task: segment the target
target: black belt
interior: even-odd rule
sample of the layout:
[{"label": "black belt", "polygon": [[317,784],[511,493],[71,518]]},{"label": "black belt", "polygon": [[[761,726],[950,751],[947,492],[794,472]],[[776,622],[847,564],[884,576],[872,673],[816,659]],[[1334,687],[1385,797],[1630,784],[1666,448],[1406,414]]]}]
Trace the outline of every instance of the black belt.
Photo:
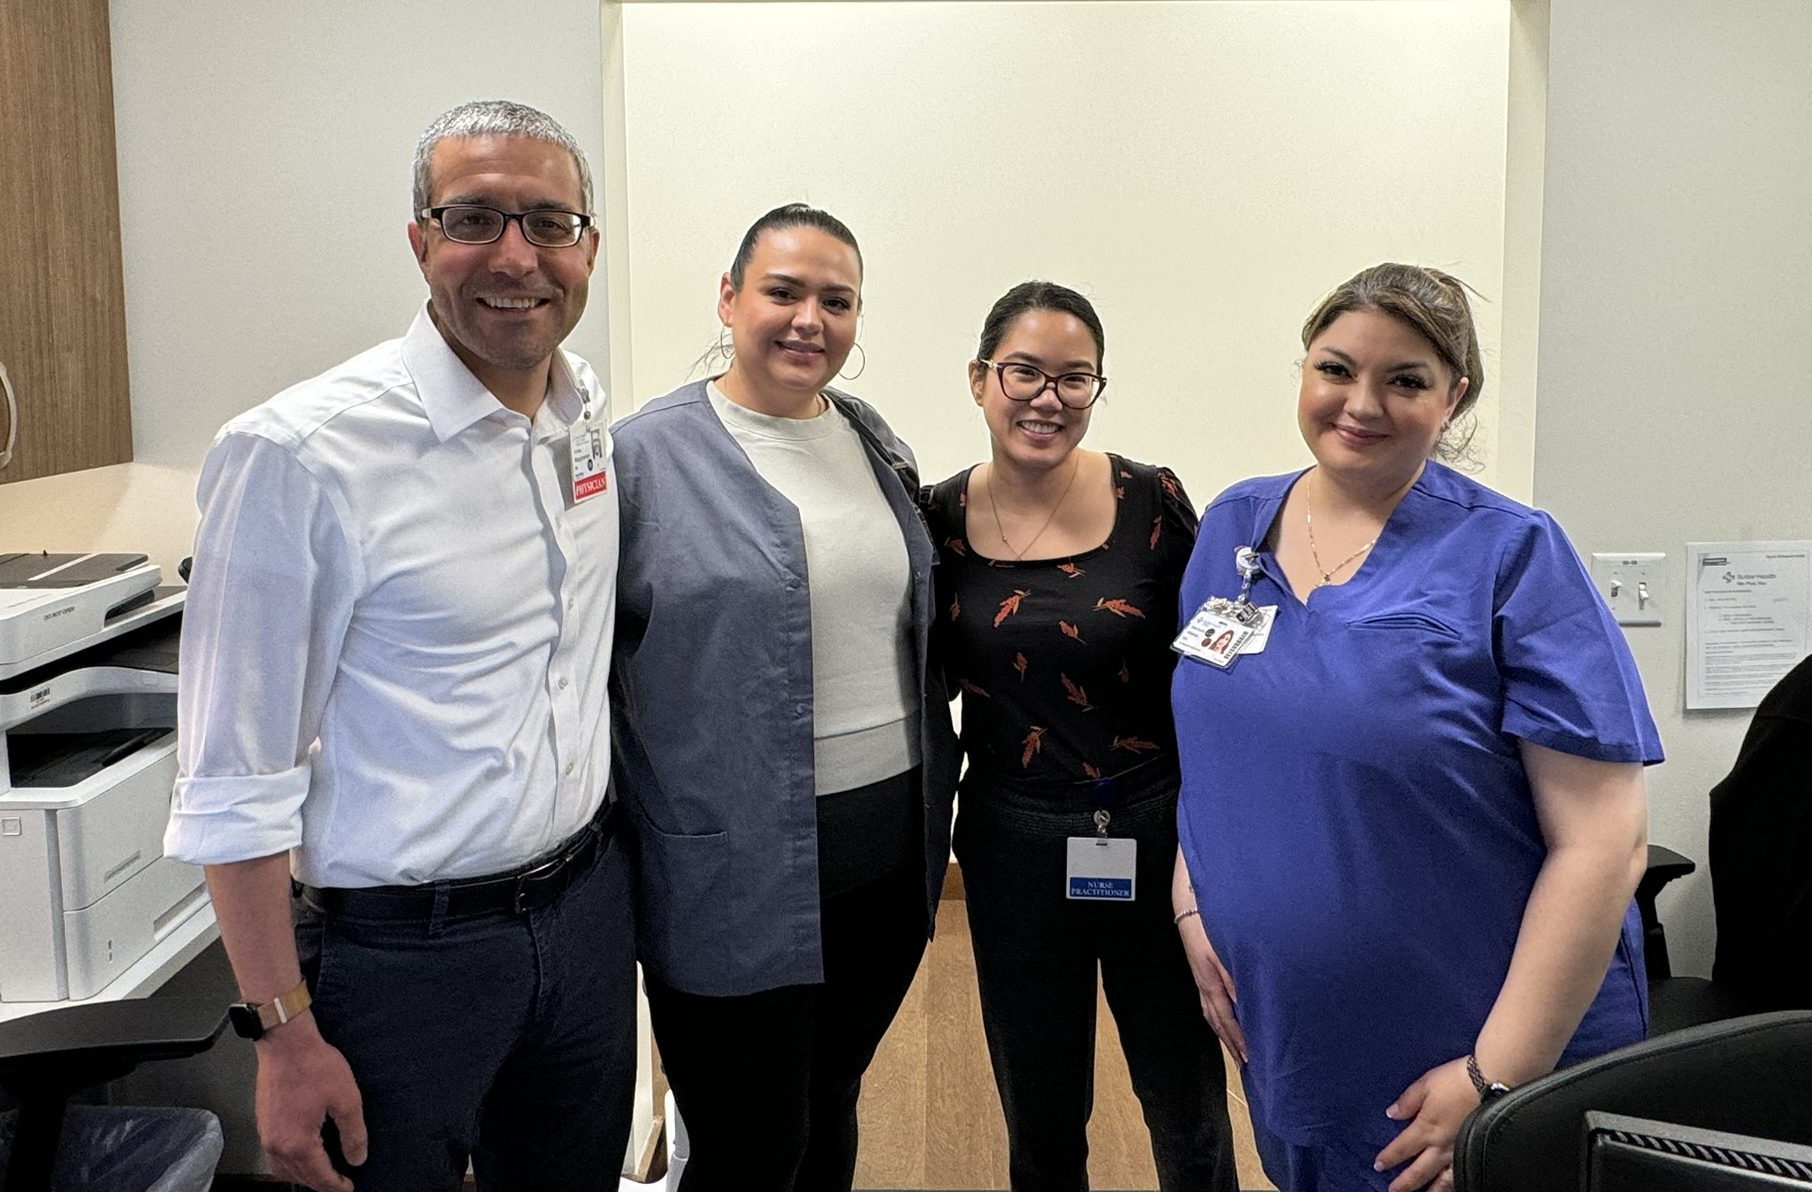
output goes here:
[{"label": "black belt", "polygon": [[427,922],[437,914],[447,917],[497,913],[522,914],[551,904],[596,862],[617,826],[615,801],[607,803],[594,820],[550,856],[508,873],[408,886],[384,886],[360,888],[302,888],[303,897],[328,914],[344,914],[357,918]]}]

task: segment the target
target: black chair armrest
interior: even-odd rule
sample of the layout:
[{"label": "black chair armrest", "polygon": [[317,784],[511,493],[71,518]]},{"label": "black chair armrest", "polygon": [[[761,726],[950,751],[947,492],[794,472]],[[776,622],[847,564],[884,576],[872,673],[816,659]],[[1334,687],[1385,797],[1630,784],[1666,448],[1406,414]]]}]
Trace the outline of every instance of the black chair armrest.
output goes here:
[{"label": "black chair armrest", "polygon": [[1648,856],[1646,870],[1637,888],[1636,897],[1639,904],[1645,903],[1652,907],[1655,897],[1664,886],[1673,880],[1693,873],[1697,867],[1695,862],[1681,854],[1664,846],[1650,843],[1647,847]]},{"label": "black chair armrest", "polygon": [[1650,843],[1647,847],[1648,855],[1647,867],[1635,894],[1644,934],[1647,976],[1652,983],[1672,976],[1664,928],[1660,922],[1656,905],[1659,892],[1668,882],[1696,871],[1696,865],[1692,860],[1666,847]]}]

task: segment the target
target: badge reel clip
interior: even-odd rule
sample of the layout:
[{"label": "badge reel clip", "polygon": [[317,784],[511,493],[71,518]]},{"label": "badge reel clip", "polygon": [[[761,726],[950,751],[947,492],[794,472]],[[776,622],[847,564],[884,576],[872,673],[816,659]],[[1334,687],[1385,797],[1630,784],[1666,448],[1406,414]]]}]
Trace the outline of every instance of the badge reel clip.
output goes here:
[{"label": "badge reel clip", "polygon": [[1099,780],[1095,785],[1094,836],[1071,836],[1066,840],[1066,898],[1074,900],[1133,902],[1136,892],[1137,845],[1131,838],[1113,838],[1108,835],[1114,779]]},{"label": "badge reel clip", "polygon": [[1212,597],[1200,607],[1171,646],[1179,653],[1223,670],[1229,669],[1242,655],[1263,653],[1278,606],[1256,606],[1249,601],[1254,580],[1263,573],[1259,553],[1250,546],[1239,546],[1235,553],[1235,564],[1242,583],[1236,598]]}]

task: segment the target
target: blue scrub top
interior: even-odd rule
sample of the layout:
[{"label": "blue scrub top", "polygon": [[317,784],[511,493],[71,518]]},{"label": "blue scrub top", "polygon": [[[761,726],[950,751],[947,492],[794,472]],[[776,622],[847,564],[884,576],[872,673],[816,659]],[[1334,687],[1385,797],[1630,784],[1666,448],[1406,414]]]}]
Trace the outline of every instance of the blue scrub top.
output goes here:
[{"label": "blue scrub top", "polygon": [[[1663,754],[1627,644],[1555,521],[1431,461],[1398,506],[1355,577],[1298,601],[1264,543],[1296,474],[1245,481],[1218,497],[1205,512],[1179,605],[1185,620],[1209,597],[1238,595],[1237,548],[1262,548],[1251,602],[1279,607],[1266,649],[1223,670],[1185,658],[1174,673],[1173,696],[1183,776],[1179,834],[1208,934],[1234,979],[1251,1062],[1245,1076],[1254,1114],[1274,1135],[1301,1146],[1361,1138],[1382,1148],[1401,1128],[1383,1110],[1427,1069],[1469,1053],[1506,976],[1523,911],[1545,853],[1518,739],[1589,759],[1655,764]],[[1572,1062],[1645,1037],[1647,1010],[1639,921],[1632,903],[1607,979],[1561,1061]]]}]

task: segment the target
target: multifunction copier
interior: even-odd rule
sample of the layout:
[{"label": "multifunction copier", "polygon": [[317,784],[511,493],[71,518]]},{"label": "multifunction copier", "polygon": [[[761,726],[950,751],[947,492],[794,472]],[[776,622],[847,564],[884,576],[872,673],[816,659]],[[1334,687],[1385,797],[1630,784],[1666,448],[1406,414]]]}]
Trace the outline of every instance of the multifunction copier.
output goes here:
[{"label": "multifunction copier", "polygon": [[161,570],[141,555],[0,554],[0,1002],[82,999],[98,993],[206,903],[201,869],[163,856],[161,844],[175,775],[177,648],[184,588],[161,586]]}]

